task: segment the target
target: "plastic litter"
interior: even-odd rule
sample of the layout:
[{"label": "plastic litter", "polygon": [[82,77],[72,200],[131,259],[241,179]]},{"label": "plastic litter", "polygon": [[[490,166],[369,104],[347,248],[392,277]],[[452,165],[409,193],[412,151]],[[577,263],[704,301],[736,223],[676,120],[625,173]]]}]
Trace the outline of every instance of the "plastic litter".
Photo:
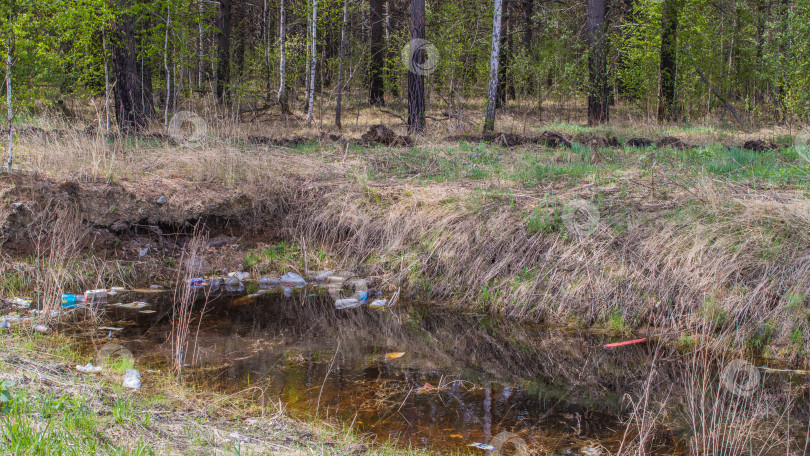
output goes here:
[{"label": "plastic litter", "polygon": [[46,326],[41,324],[38,324],[33,327],[34,331],[42,333],[47,333],[49,330],[50,329]]},{"label": "plastic litter", "polygon": [[335,301],[335,305],[336,309],[340,310],[345,309],[358,307],[362,304],[359,300],[352,298],[346,299],[339,299]]},{"label": "plastic litter", "polygon": [[10,322],[4,319],[2,320],[4,321],[0,322],[0,329],[9,329],[11,326]]},{"label": "plastic litter", "polygon": [[368,297],[368,291],[359,291],[355,292],[354,297],[358,300],[363,304],[367,303]]},{"label": "plastic litter", "polygon": [[123,287],[111,287],[108,291],[108,296],[113,296],[126,291],[127,290]]},{"label": "plastic litter", "polygon": [[99,372],[103,369],[102,368],[98,366],[93,366],[92,362],[87,364],[83,366],[79,365],[76,366],[76,369],[81,372],[90,374]]},{"label": "plastic litter", "polygon": [[85,295],[69,294],[63,294],[61,298],[61,305],[63,309],[68,309],[75,308],[79,305],[85,302]]},{"label": "plastic litter", "polygon": [[306,280],[301,276],[295,273],[288,272],[283,275],[280,280],[282,284],[287,285],[294,288],[298,288],[305,287],[307,284]]},{"label": "plastic litter", "polygon": [[377,299],[372,302],[369,306],[370,308],[381,309],[391,306],[388,300],[386,299]]},{"label": "plastic litter", "polygon": [[144,314],[149,314],[156,313],[156,311],[154,310],[142,310],[138,312]]},{"label": "plastic litter", "polygon": [[467,446],[478,448],[483,450],[490,451],[497,449],[495,446],[490,445],[482,443],[475,442],[470,444]]},{"label": "plastic litter", "polygon": [[277,287],[280,285],[280,280],[275,278],[271,278],[267,277],[268,278],[260,278],[259,283],[260,288],[264,288]]},{"label": "plastic litter", "polygon": [[107,289],[96,289],[94,290],[89,290],[84,293],[84,301],[89,305],[103,305],[107,304]]},{"label": "plastic litter", "polygon": [[283,288],[283,293],[286,298],[288,298],[292,297],[293,293],[292,289],[289,285],[285,285]]},{"label": "plastic litter", "polygon": [[604,348],[612,348],[617,347],[634,344],[640,343],[646,341],[646,338],[640,338],[642,339],[637,339],[620,342],[607,344],[604,345]]},{"label": "plastic litter", "polygon": [[202,288],[207,285],[205,279],[200,277],[201,278],[193,278],[186,280],[189,285],[191,289],[197,289]]},{"label": "plastic litter", "polygon": [[485,314],[476,314],[475,317],[487,317],[487,315]]},{"label": "plastic litter", "polygon": [[400,358],[406,354],[405,352],[392,352],[386,354],[386,357],[391,360]]},{"label": "plastic litter", "polygon": [[10,315],[4,315],[3,317],[4,321],[11,322],[18,322],[22,319],[20,315],[12,314],[8,314]]},{"label": "plastic litter", "polygon": [[232,292],[240,292],[244,290],[244,286],[238,278],[234,277],[229,277],[225,279],[225,287],[227,291]]},{"label": "plastic litter", "polygon": [[122,308],[138,310],[149,306],[149,304],[145,302],[139,301],[135,301],[137,302],[129,303],[118,303],[114,304],[114,306]]},{"label": "plastic litter", "polygon": [[6,299],[2,300],[14,306],[19,309],[28,308],[31,306],[32,300],[27,298],[13,297],[15,298]]},{"label": "plastic litter", "polygon": [[139,249],[139,257],[143,257],[147,255],[149,251],[149,249],[148,247],[146,248]]},{"label": "plastic litter", "polygon": [[314,276],[313,280],[316,282],[324,282],[328,280],[332,275],[335,271],[320,271]]},{"label": "plastic litter", "polygon": [[140,374],[137,370],[133,369],[127,369],[124,377],[122,385],[127,388],[135,389],[136,390],[141,387],[141,383]]},{"label": "plastic litter", "polygon": [[250,273],[246,272],[230,272],[227,277],[235,278],[239,280],[239,281],[243,281],[247,280],[251,277]]},{"label": "plastic litter", "polygon": [[101,330],[118,331],[120,331],[124,329],[122,328],[112,327],[108,327],[104,326],[97,329]]},{"label": "plastic litter", "polygon": [[165,287],[161,286],[163,285],[158,285],[154,284],[152,286],[151,284],[149,288],[152,290],[165,290]]}]

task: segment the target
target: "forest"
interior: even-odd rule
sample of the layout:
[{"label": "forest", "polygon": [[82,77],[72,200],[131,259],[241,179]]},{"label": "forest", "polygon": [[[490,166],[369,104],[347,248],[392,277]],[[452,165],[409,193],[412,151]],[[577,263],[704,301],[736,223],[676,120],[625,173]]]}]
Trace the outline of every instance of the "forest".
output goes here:
[{"label": "forest", "polygon": [[[420,131],[431,118],[453,118],[458,126],[491,128],[498,108],[517,107],[543,121],[544,110],[587,109],[587,124],[599,124],[621,115],[630,120],[697,123],[719,120],[741,129],[770,124],[799,125],[810,113],[810,32],[807,20],[810,4],[802,0],[703,0],[475,1],[330,0],[66,1],[9,0],[1,6],[0,42],[6,77],[4,88],[9,128],[37,109],[64,109],[66,101],[106,98],[103,106],[96,106],[97,125],[109,129],[113,121],[121,132],[139,131],[151,121],[168,128],[170,115],[190,103],[206,101],[218,116],[256,120],[290,119],[338,127],[355,105],[396,106],[412,131]],[[468,106],[487,101],[480,113],[468,113]]]}]

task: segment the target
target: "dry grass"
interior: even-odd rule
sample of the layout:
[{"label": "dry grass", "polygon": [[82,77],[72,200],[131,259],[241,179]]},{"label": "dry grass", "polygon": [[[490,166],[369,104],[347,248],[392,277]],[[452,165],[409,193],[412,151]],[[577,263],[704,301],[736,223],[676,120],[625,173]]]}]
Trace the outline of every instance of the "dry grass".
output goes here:
[{"label": "dry grass", "polygon": [[[751,349],[763,324],[774,327],[765,343],[787,348],[790,334],[807,326],[797,315],[807,308],[806,295],[810,287],[806,254],[810,204],[801,189],[764,183],[754,186],[672,162],[674,153],[620,152],[618,168],[599,165],[599,155],[582,156],[588,149],[550,151],[538,146],[503,150],[495,170],[481,178],[431,179],[442,169],[468,157],[442,140],[448,130],[438,125],[418,140],[426,161],[412,163],[409,149],[350,149],[331,142],[291,148],[247,145],[239,142],[252,135],[289,136],[315,134],[294,124],[282,130],[278,123],[217,121],[208,116],[210,141],[195,147],[174,147],[164,141],[145,138],[113,141],[74,132],[60,138],[33,136],[23,138],[20,155],[25,167],[38,169],[53,177],[135,181],[167,176],[244,192],[256,208],[271,200],[284,214],[273,227],[255,227],[290,240],[304,239],[311,248],[330,252],[337,267],[362,265],[390,291],[402,284],[411,298],[444,300],[465,306],[471,305],[521,318],[591,325],[618,318],[630,330],[646,325],[658,325],[664,331],[698,331],[708,323],[717,325],[714,337],[728,337],[739,349]],[[624,136],[677,134],[692,142],[779,136],[790,131],[771,129],[745,135],[712,127],[674,127],[622,121],[592,132]],[[601,219],[592,236],[578,239],[557,219],[560,209],[575,198],[595,201]],[[570,134],[584,130],[576,125],[542,124],[516,108],[503,112],[498,130],[534,134],[545,129],[568,128]],[[346,136],[358,136],[369,125],[390,116],[365,108],[347,124]],[[544,174],[530,184],[511,176],[545,164],[562,167],[559,174]],[[802,364],[810,342],[805,338],[788,350]],[[400,165],[407,168],[404,176],[396,177]],[[537,166],[527,161],[537,156]]]}]

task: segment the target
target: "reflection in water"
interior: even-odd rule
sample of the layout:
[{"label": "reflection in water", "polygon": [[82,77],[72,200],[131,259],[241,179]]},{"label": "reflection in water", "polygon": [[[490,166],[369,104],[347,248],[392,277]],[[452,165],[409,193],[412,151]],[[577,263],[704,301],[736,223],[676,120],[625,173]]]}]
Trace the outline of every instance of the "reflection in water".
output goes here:
[{"label": "reflection in water", "polygon": [[[189,380],[233,393],[251,385],[261,387],[269,397],[280,397],[294,414],[339,420],[361,432],[440,450],[463,450],[471,442],[489,442],[501,431],[517,432],[539,455],[598,444],[614,453],[619,447],[626,428],[620,419],[633,409],[626,397],[638,398],[648,380],[655,347],[647,343],[608,350],[600,346],[607,341],[603,336],[570,333],[533,324],[520,324],[456,313],[429,306],[415,306],[377,312],[366,307],[338,310],[324,289],[320,296],[267,294],[247,301],[223,294],[208,304],[199,337],[191,337],[199,364],[186,372]],[[142,363],[162,364],[168,356],[169,304],[149,295],[148,299],[156,305],[154,314],[144,314],[111,307],[110,316],[126,328],[119,336]],[[673,386],[683,382],[683,366],[676,351],[658,354],[671,363],[656,371],[656,391],[671,395]],[[647,443],[647,454],[682,452],[672,432],[656,431]],[[688,432],[688,422],[675,408],[671,421],[677,433]],[[385,355],[392,352],[406,352],[402,357],[391,359]]]}]

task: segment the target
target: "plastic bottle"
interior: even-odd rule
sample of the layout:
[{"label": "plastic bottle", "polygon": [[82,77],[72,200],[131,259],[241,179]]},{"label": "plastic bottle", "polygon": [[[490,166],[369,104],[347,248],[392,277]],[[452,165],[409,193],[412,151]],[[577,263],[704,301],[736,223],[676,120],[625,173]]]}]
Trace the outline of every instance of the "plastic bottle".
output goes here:
[{"label": "plastic bottle", "polygon": [[67,309],[76,308],[78,304],[83,304],[85,301],[85,295],[69,294],[63,294],[61,300],[62,308]]}]

